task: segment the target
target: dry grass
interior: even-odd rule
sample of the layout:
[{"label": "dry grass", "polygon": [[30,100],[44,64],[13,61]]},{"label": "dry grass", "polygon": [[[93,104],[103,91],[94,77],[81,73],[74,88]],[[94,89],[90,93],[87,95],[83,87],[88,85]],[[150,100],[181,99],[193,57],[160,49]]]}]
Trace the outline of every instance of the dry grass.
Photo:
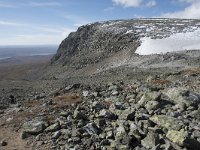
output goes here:
[{"label": "dry grass", "polygon": [[188,69],[184,70],[185,75],[192,76],[196,76],[200,74],[200,68],[190,68],[192,69]]},{"label": "dry grass", "polygon": [[161,85],[173,83],[169,80],[155,80],[151,81],[152,84],[156,84]]},{"label": "dry grass", "polygon": [[[42,113],[44,118],[45,119],[50,122],[53,120],[55,120],[54,116],[48,114],[51,112],[55,110],[57,110],[56,111],[67,107],[71,104],[77,103],[81,103],[82,101],[80,97],[76,94],[72,94],[70,95],[63,95],[52,98],[52,105],[47,105],[43,106],[43,103],[44,105],[46,101],[44,100],[33,100],[25,101],[22,105],[26,108],[24,111],[16,112],[12,112],[8,113],[4,119],[2,118],[0,118],[1,119],[0,123],[5,123],[8,125],[16,124],[14,125],[19,126],[20,126],[20,124],[24,122],[24,120],[36,117]],[[14,118],[7,122],[6,119],[8,118]]]},{"label": "dry grass", "polygon": [[26,107],[28,107],[33,108],[33,107],[42,105],[43,102],[39,100],[28,100],[30,101],[25,101],[23,105]]},{"label": "dry grass", "polygon": [[80,97],[76,94],[71,94],[73,95],[64,95],[58,96],[53,98],[53,102],[54,104],[52,108],[55,108],[53,109],[58,108],[56,109],[60,108],[63,108],[71,104],[76,103],[81,103],[82,101]]}]

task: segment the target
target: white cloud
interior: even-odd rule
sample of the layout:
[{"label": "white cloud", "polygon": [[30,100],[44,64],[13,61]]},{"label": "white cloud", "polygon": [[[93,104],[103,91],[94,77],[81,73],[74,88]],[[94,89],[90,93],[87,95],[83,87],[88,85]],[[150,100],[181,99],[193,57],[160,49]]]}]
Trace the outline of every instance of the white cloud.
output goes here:
[{"label": "white cloud", "polygon": [[0,25],[9,26],[24,26],[24,24],[14,22],[8,21],[0,20]]},{"label": "white cloud", "polygon": [[[0,20],[0,27],[2,26],[6,26],[8,29],[9,31],[9,27],[13,27],[14,26],[17,31],[22,33],[20,35],[16,33],[14,33],[13,31],[12,36],[0,36],[0,45],[25,45],[44,44],[59,44],[63,39],[67,37],[70,32],[75,31],[76,28],[72,28],[61,26],[42,25],[36,24],[29,24],[21,23],[10,21],[6,21]],[[34,33],[40,33],[38,34],[32,34]]]},{"label": "white cloud", "polygon": [[143,0],[111,0],[117,5],[122,5],[124,7],[139,7],[141,5],[142,1]]},{"label": "white cloud", "polygon": [[187,3],[191,3],[196,1],[198,0],[178,0],[176,1],[183,3],[181,2]]},{"label": "white cloud", "polygon": [[69,29],[64,29],[66,30],[61,30],[63,31],[59,33],[47,34],[43,33],[39,34],[27,34],[15,35],[11,37],[0,37],[0,45],[45,45],[60,44],[63,39],[67,37],[67,35],[71,32],[75,30]]},{"label": "white cloud", "polygon": [[37,7],[44,7],[57,6],[61,6],[61,3],[55,2],[32,2],[28,5],[30,6]]},{"label": "white cloud", "polygon": [[41,45],[45,44],[43,45],[50,44],[59,44],[63,39],[63,37],[59,35],[50,35],[40,34],[36,34],[34,35],[17,35],[12,37],[6,38],[4,38],[0,39],[0,45]]},{"label": "white cloud", "polygon": [[155,0],[151,0],[145,5],[148,7],[153,7],[157,5],[155,4],[157,4]]},{"label": "white cloud", "polygon": [[140,6],[148,7],[152,7],[156,5],[156,0],[112,0],[114,4],[123,6],[124,7],[142,7]]},{"label": "white cloud", "polygon": [[168,13],[161,15],[161,17],[172,18],[180,18],[195,19],[200,19],[200,1],[194,0],[178,0],[179,2],[186,3],[184,2],[189,3],[189,6],[188,6],[183,10],[175,12]]},{"label": "white cloud", "polygon": [[0,8],[15,8],[17,7],[13,5],[0,2]]}]

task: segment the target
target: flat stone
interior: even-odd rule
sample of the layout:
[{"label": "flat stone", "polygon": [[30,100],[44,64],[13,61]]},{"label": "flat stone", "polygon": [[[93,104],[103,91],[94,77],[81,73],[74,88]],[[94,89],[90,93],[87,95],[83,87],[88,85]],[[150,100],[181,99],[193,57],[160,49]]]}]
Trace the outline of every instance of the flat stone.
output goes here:
[{"label": "flat stone", "polygon": [[186,90],[188,89],[182,88],[173,88],[169,89],[165,94],[169,97],[169,100],[175,104],[179,104],[183,103],[186,104],[187,107],[190,107],[188,106],[194,105],[194,106],[200,103],[200,95],[196,93]]},{"label": "flat stone", "polygon": [[149,111],[158,109],[160,107],[160,103],[157,101],[148,101],[145,106],[145,108]]},{"label": "flat stone", "polygon": [[46,132],[52,132],[56,131],[60,129],[60,124],[58,122],[50,126],[45,129]]},{"label": "flat stone", "polygon": [[171,141],[174,143],[178,144],[180,146],[184,146],[184,143],[187,138],[187,134],[184,132],[183,131],[169,130],[167,133],[166,137]]},{"label": "flat stone", "polygon": [[180,120],[176,118],[164,115],[155,115],[151,117],[150,116],[150,120],[162,127],[167,129],[170,130],[180,130],[183,126],[184,128],[184,124],[183,121]]},{"label": "flat stone", "polygon": [[59,138],[60,134],[61,136],[61,131],[57,131],[53,134],[52,138],[55,139]]},{"label": "flat stone", "polygon": [[140,106],[144,106],[148,101],[156,101],[160,99],[161,95],[161,93],[157,92],[146,92],[141,98],[138,102],[139,107]]},{"label": "flat stone", "polygon": [[110,110],[102,109],[99,113],[99,117],[103,117],[108,119],[115,120],[117,119],[117,116],[112,112]]},{"label": "flat stone", "polygon": [[46,122],[42,121],[38,121],[34,120],[34,121],[25,122],[23,125],[22,129],[25,135],[27,132],[27,134],[31,134],[36,135],[42,132],[43,132],[43,131],[46,127]]},{"label": "flat stone", "polygon": [[119,88],[119,86],[117,85],[112,85],[110,86],[109,86],[108,90],[111,91],[116,90],[116,92]]},{"label": "flat stone", "polygon": [[149,131],[147,135],[141,142],[142,146],[144,146],[144,147],[149,149],[154,147],[160,143],[159,141],[159,137],[158,134],[151,131],[150,132]]}]

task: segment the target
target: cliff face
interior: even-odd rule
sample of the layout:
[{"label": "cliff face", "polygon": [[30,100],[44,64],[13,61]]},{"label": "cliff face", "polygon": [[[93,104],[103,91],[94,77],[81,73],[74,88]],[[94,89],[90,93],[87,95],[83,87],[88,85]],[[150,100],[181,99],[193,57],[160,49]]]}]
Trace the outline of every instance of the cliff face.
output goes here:
[{"label": "cliff face", "polygon": [[[47,74],[52,74],[56,71],[59,77],[68,76],[88,74],[93,74],[97,73],[114,68],[126,66],[131,67],[136,67],[141,68],[151,66],[149,67],[165,66],[172,63],[176,66],[182,66],[187,65],[187,59],[183,62],[178,60],[174,60],[175,56],[181,54],[171,54],[167,62],[164,62],[162,58],[166,56],[159,55],[141,56],[135,53],[143,47],[144,39],[149,39],[158,41],[161,39],[166,39],[174,35],[181,33],[191,33],[200,29],[200,20],[174,19],[134,19],[130,20],[121,20],[101,22],[94,23],[79,27],[77,31],[70,34],[67,38],[62,41],[56,54],[51,60],[51,64],[46,72],[50,72]],[[151,48],[151,43],[147,43],[150,47],[146,46],[147,50]],[[51,69],[51,66],[63,66],[65,67],[52,67],[55,69]],[[161,46],[161,49],[165,48]]]},{"label": "cliff face", "polygon": [[131,33],[123,34],[126,32],[125,29],[120,27],[119,21],[113,21],[111,22],[100,23],[96,23],[89,25],[79,27],[77,31],[70,34],[60,45],[57,54],[52,58],[51,62],[54,63],[61,63],[64,65],[76,65],[76,66],[80,65],[83,67],[88,64],[93,64],[98,62],[104,59],[109,57],[117,52],[122,51],[130,51],[135,52],[136,48],[140,45],[139,44],[138,36],[134,34],[129,34]]},{"label": "cliff face", "polygon": [[[133,63],[135,59],[135,53],[137,49],[141,44],[143,38],[157,39],[161,39],[170,37],[171,35],[179,33],[192,32],[200,28],[200,20],[172,19],[133,19],[131,20],[121,20],[101,22],[94,23],[79,27],[77,31],[70,34],[60,45],[56,55],[51,59],[51,64],[61,64],[68,67],[76,69],[81,69],[91,65],[101,64],[97,67],[107,64],[106,68],[108,68],[112,65],[113,66],[120,66]],[[101,67],[97,69],[102,69]]]}]

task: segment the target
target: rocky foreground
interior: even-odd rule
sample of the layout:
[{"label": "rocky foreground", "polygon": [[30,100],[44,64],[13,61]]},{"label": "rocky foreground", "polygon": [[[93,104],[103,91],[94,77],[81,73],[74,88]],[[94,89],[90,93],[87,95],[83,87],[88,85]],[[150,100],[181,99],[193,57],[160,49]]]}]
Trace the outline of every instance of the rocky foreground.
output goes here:
[{"label": "rocky foreground", "polygon": [[[17,149],[38,149],[73,150],[100,149],[104,150],[117,149],[130,150],[128,149],[141,150],[151,149],[154,150],[180,150],[184,149],[193,150],[197,150],[200,145],[200,87],[199,69],[188,70],[174,74],[150,76],[144,80],[137,80],[127,83],[121,81],[114,83],[110,83],[103,85],[86,85],[78,84],[70,85],[47,94],[32,95],[29,100],[25,100],[21,105],[14,104],[8,109],[0,111],[0,128],[5,130],[12,129],[16,135],[16,139],[19,138],[27,143],[20,148],[14,147]],[[0,137],[1,141],[0,149],[9,149],[9,145],[15,142],[5,138]]]}]

